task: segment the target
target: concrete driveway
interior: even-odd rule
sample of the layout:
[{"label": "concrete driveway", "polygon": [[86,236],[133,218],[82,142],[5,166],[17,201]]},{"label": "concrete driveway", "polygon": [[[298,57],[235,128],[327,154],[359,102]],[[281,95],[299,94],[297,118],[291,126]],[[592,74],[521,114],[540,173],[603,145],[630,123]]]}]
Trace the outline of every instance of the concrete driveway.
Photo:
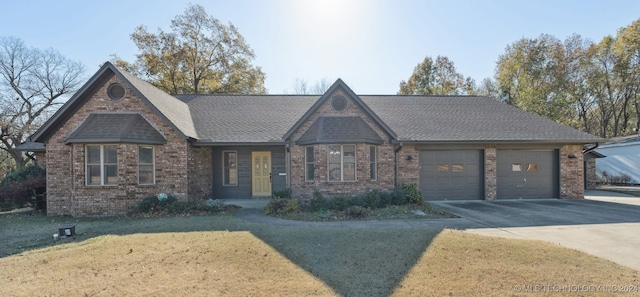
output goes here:
[{"label": "concrete driveway", "polygon": [[445,209],[469,221],[469,226],[465,231],[484,235],[514,238],[543,240],[578,250],[613,261],[640,271],[640,198],[619,193],[600,191],[586,191],[586,200],[565,200],[553,199],[486,201],[448,201],[432,202],[435,206]]}]

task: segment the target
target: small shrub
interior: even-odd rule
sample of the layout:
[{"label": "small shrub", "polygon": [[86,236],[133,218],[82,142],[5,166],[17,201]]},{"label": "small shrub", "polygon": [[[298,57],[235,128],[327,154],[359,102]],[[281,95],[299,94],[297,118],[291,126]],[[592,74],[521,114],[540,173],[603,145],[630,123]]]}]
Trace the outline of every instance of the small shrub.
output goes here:
[{"label": "small shrub", "polygon": [[329,204],[329,208],[332,209],[340,211],[344,211],[346,208],[350,206],[349,203],[349,199],[343,196],[335,196],[330,200]]},{"label": "small shrub", "polygon": [[406,195],[405,194],[405,190],[402,188],[397,188],[391,192],[391,199],[392,205],[403,205],[407,203]]},{"label": "small shrub", "polygon": [[289,188],[285,188],[279,191],[273,191],[273,197],[288,198],[286,199],[291,198],[291,189]]},{"label": "small shrub", "polygon": [[172,195],[166,195],[166,199],[164,195],[156,195],[148,196],[144,198],[137,204],[136,208],[137,212],[142,213],[151,213],[155,212],[168,211],[172,208],[177,208],[171,205],[176,203],[177,199]]},{"label": "small shrub", "polygon": [[270,215],[278,215],[295,212],[300,212],[300,207],[298,201],[295,199],[288,199],[276,197],[269,202],[265,208],[265,214]]},{"label": "small shrub", "polygon": [[421,192],[420,192],[416,183],[406,183],[408,184],[403,184],[402,188],[403,188],[407,203],[412,203],[417,204],[422,202],[423,198]]},{"label": "small shrub", "polygon": [[313,191],[313,198],[310,200],[309,205],[310,211],[315,212],[323,211],[329,209],[329,203],[327,199],[323,196],[321,192],[317,191]]},{"label": "small shrub", "polygon": [[351,206],[347,208],[346,208],[344,213],[346,217],[351,218],[363,218],[367,216],[368,212],[366,208],[359,206]]},{"label": "small shrub", "polygon": [[287,203],[284,208],[283,212],[286,213],[296,213],[300,212],[300,207],[299,203],[297,199],[288,199]]},{"label": "small shrub", "polygon": [[222,209],[226,206],[224,202],[220,200],[216,199],[208,199],[207,201],[206,199],[205,205],[210,208],[213,208]]},{"label": "small shrub", "polygon": [[364,201],[364,205],[360,206],[367,207],[373,209],[381,208],[382,207],[386,206],[382,201],[381,196],[381,192],[378,190],[374,189],[363,195]]},{"label": "small shrub", "polygon": [[382,191],[384,192],[380,192],[379,198],[381,207],[385,207],[391,205],[393,205],[393,192],[389,191]]}]

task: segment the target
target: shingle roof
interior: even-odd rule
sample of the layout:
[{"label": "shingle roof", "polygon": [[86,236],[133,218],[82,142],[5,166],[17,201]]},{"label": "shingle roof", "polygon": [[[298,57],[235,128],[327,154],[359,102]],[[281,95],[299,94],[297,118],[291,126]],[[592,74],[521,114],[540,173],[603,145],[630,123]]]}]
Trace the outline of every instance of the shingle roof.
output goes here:
[{"label": "shingle roof", "polygon": [[296,140],[296,144],[306,145],[320,143],[347,143],[360,142],[377,144],[381,144],[384,142],[374,130],[359,116],[321,116],[311,125],[305,133]]},{"label": "shingle roof", "polygon": [[30,152],[45,151],[45,147],[44,143],[38,142],[27,141],[13,148],[13,150],[18,151],[26,151]]},{"label": "shingle roof", "polygon": [[198,131],[198,139],[195,143],[248,143],[283,142],[283,136],[310,107],[317,101],[320,96],[276,95],[174,95],[189,105],[194,124]]},{"label": "shingle roof", "polygon": [[463,96],[359,96],[372,109],[397,133],[399,140],[404,141],[463,142],[522,142],[526,141],[545,142],[560,142],[583,143],[603,141],[602,139],[569,127],[557,123],[487,97]]},{"label": "shingle roof", "polygon": [[170,121],[184,136],[196,139],[198,137],[198,133],[196,129],[187,104],[168,94],[145,81],[134,76],[123,70],[111,65],[115,69],[131,84],[133,88],[137,90],[143,98],[147,100],[157,109],[160,114]]},{"label": "shingle roof", "polygon": [[[411,142],[550,142],[588,143],[602,141],[602,139],[529,113],[487,97],[463,96],[427,96],[363,95],[359,97],[397,135],[397,140]],[[281,95],[175,95],[189,105],[198,134],[200,143],[242,143],[283,142],[282,137],[307,111],[321,96]]]},{"label": "shingle roof", "polygon": [[65,141],[67,143],[104,143],[108,142],[115,143],[166,144],[166,139],[146,120],[140,114],[128,113],[93,113],[88,116],[77,129],[70,134]]}]

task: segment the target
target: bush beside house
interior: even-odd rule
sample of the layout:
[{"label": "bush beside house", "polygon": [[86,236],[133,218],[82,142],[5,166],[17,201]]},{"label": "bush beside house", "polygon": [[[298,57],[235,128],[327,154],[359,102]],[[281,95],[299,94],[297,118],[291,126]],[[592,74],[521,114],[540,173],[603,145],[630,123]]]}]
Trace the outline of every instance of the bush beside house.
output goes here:
[{"label": "bush beside house", "polygon": [[46,211],[46,176],[45,169],[41,167],[33,165],[27,165],[9,174],[0,180],[0,211],[5,211],[25,207],[31,207],[38,211]]}]

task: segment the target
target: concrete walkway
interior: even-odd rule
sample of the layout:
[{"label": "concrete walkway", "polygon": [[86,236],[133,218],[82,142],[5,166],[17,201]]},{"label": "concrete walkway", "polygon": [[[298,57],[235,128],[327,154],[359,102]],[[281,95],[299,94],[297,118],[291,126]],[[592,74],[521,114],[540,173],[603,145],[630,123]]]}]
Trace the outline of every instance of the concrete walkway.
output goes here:
[{"label": "concrete walkway", "polygon": [[235,214],[238,218],[254,223],[296,227],[355,228],[445,228],[465,230],[469,232],[483,235],[513,238],[542,240],[578,250],[613,261],[640,271],[640,256],[638,252],[640,245],[640,198],[619,193],[602,191],[587,191],[585,200],[538,199],[534,200],[475,201],[440,201],[431,203],[439,208],[447,210],[459,216],[459,218],[441,219],[386,220],[331,222],[306,222],[287,220],[266,216],[263,210],[269,199],[250,199],[226,200],[226,203],[243,207]]}]

